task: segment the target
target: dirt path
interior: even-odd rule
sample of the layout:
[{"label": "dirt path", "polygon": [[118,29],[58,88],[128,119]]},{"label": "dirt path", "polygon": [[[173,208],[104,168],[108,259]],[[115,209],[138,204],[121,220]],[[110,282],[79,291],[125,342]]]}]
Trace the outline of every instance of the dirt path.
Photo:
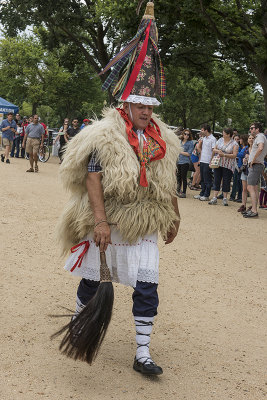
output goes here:
[{"label": "dirt path", "polygon": [[266,394],[264,375],[266,368],[266,313],[266,297],[264,291],[266,283],[267,249],[266,243],[267,225],[267,211],[261,211],[259,220],[244,219],[236,211],[237,205],[231,202],[230,207],[212,206],[192,199],[193,192],[189,191],[188,198],[179,201],[182,218],[180,232],[174,244],[165,247],[160,241],[161,256],[159,293],[160,297],[159,315],[156,320],[151,347],[153,357],[164,368],[164,374],[157,379],[145,378],[132,370],[132,364],[135,351],[135,340],[131,309],[131,289],[116,284],[114,315],[105,341],[99,356],[93,366],[67,359],[58,352],[58,341],[51,342],[49,338],[66,320],[52,319],[48,315],[62,312],[58,306],[65,306],[73,309],[78,281],[63,270],[63,261],[59,257],[53,235],[55,223],[66,199],[58,180],[58,160],[54,158],[44,165],[40,165],[40,174],[25,174],[29,162],[21,159],[12,159],[10,165],[0,163],[1,190],[0,194],[1,220],[0,231],[1,257],[0,265],[1,329],[0,400],[33,400],[42,399],[57,400],[160,399],[212,400],[254,400],[263,399]]}]

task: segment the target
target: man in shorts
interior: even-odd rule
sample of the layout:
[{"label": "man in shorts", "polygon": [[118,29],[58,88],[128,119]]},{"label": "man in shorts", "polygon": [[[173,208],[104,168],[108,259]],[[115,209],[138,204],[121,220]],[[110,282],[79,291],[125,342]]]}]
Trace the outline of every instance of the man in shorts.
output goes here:
[{"label": "man in shorts", "polygon": [[251,152],[249,156],[248,165],[248,171],[247,188],[250,194],[252,203],[252,209],[242,215],[246,218],[250,218],[258,216],[257,208],[259,193],[258,185],[260,181],[261,174],[263,173],[264,167],[264,159],[267,154],[267,141],[265,135],[261,133],[262,127],[260,123],[256,122],[256,123],[251,124],[250,129],[251,134],[255,137]]},{"label": "man in shorts", "polygon": [[[33,117],[33,122],[29,124],[26,128],[25,135],[24,137],[22,146],[25,147],[25,142],[26,144],[26,151],[29,155],[30,167],[26,172],[38,172],[38,155],[40,147],[42,148],[43,146],[44,135],[45,133],[43,126],[39,123],[39,118],[37,114],[36,113]],[[35,168],[32,167],[35,162]]]},{"label": "man in shorts", "polygon": [[0,127],[0,130],[2,130],[2,142],[3,146],[5,149],[5,153],[1,155],[1,160],[3,163],[6,158],[6,163],[10,164],[9,155],[12,148],[13,142],[14,137],[17,130],[17,126],[14,120],[13,119],[13,114],[14,113],[10,112],[7,115],[7,119],[4,119]]}]

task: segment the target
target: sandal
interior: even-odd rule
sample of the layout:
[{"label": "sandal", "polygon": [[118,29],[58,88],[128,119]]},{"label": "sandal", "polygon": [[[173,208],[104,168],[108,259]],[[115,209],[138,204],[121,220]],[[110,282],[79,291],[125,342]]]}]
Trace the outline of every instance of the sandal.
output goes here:
[{"label": "sandal", "polygon": [[26,172],[34,172],[34,169],[32,168],[28,168],[30,169],[26,170]]},{"label": "sandal", "polygon": [[35,168],[35,172],[38,172],[39,170],[38,166],[36,164]]},{"label": "sandal", "polygon": [[248,213],[243,214],[244,219],[245,218],[249,218],[258,217],[258,213],[256,212],[257,213],[250,211],[246,212]]}]

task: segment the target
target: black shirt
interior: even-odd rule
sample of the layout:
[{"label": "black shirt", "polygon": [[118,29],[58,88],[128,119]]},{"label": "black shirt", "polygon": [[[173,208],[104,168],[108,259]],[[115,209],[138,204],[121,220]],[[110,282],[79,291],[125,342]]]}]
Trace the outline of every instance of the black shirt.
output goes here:
[{"label": "black shirt", "polygon": [[69,137],[69,139],[73,137],[79,133],[80,132],[80,128],[78,128],[80,127],[76,128],[71,127],[67,129],[67,133]]}]

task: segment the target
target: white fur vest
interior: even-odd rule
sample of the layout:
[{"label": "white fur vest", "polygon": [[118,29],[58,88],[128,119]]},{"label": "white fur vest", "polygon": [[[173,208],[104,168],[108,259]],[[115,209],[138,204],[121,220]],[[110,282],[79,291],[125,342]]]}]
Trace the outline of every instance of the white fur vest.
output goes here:
[{"label": "white fur vest", "polygon": [[63,162],[60,168],[60,176],[64,187],[71,192],[71,196],[57,224],[57,236],[64,254],[74,245],[94,229],[94,220],[88,197],[86,186],[87,168],[90,154],[96,149],[103,169],[102,185],[104,193],[105,209],[108,221],[113,223],[117,223],[122,237],[130,243],[134,243],[138,238],[159,230],[164,238],[177,217],[171,201],[176,191],[176,162],[180,149],[178,140],[174,133],[161,121],[153,114],[153,118],[160,128],[162,137],[166,144],[166,156],[161,160],[151,162],[147,168],[147,174],[148,188],[139,186],[140,172],[140,164],[128,140],[125,127],[125,123],[116,109],[106,109],[103,114],[104,118],[85,128],[68,143]]}]

